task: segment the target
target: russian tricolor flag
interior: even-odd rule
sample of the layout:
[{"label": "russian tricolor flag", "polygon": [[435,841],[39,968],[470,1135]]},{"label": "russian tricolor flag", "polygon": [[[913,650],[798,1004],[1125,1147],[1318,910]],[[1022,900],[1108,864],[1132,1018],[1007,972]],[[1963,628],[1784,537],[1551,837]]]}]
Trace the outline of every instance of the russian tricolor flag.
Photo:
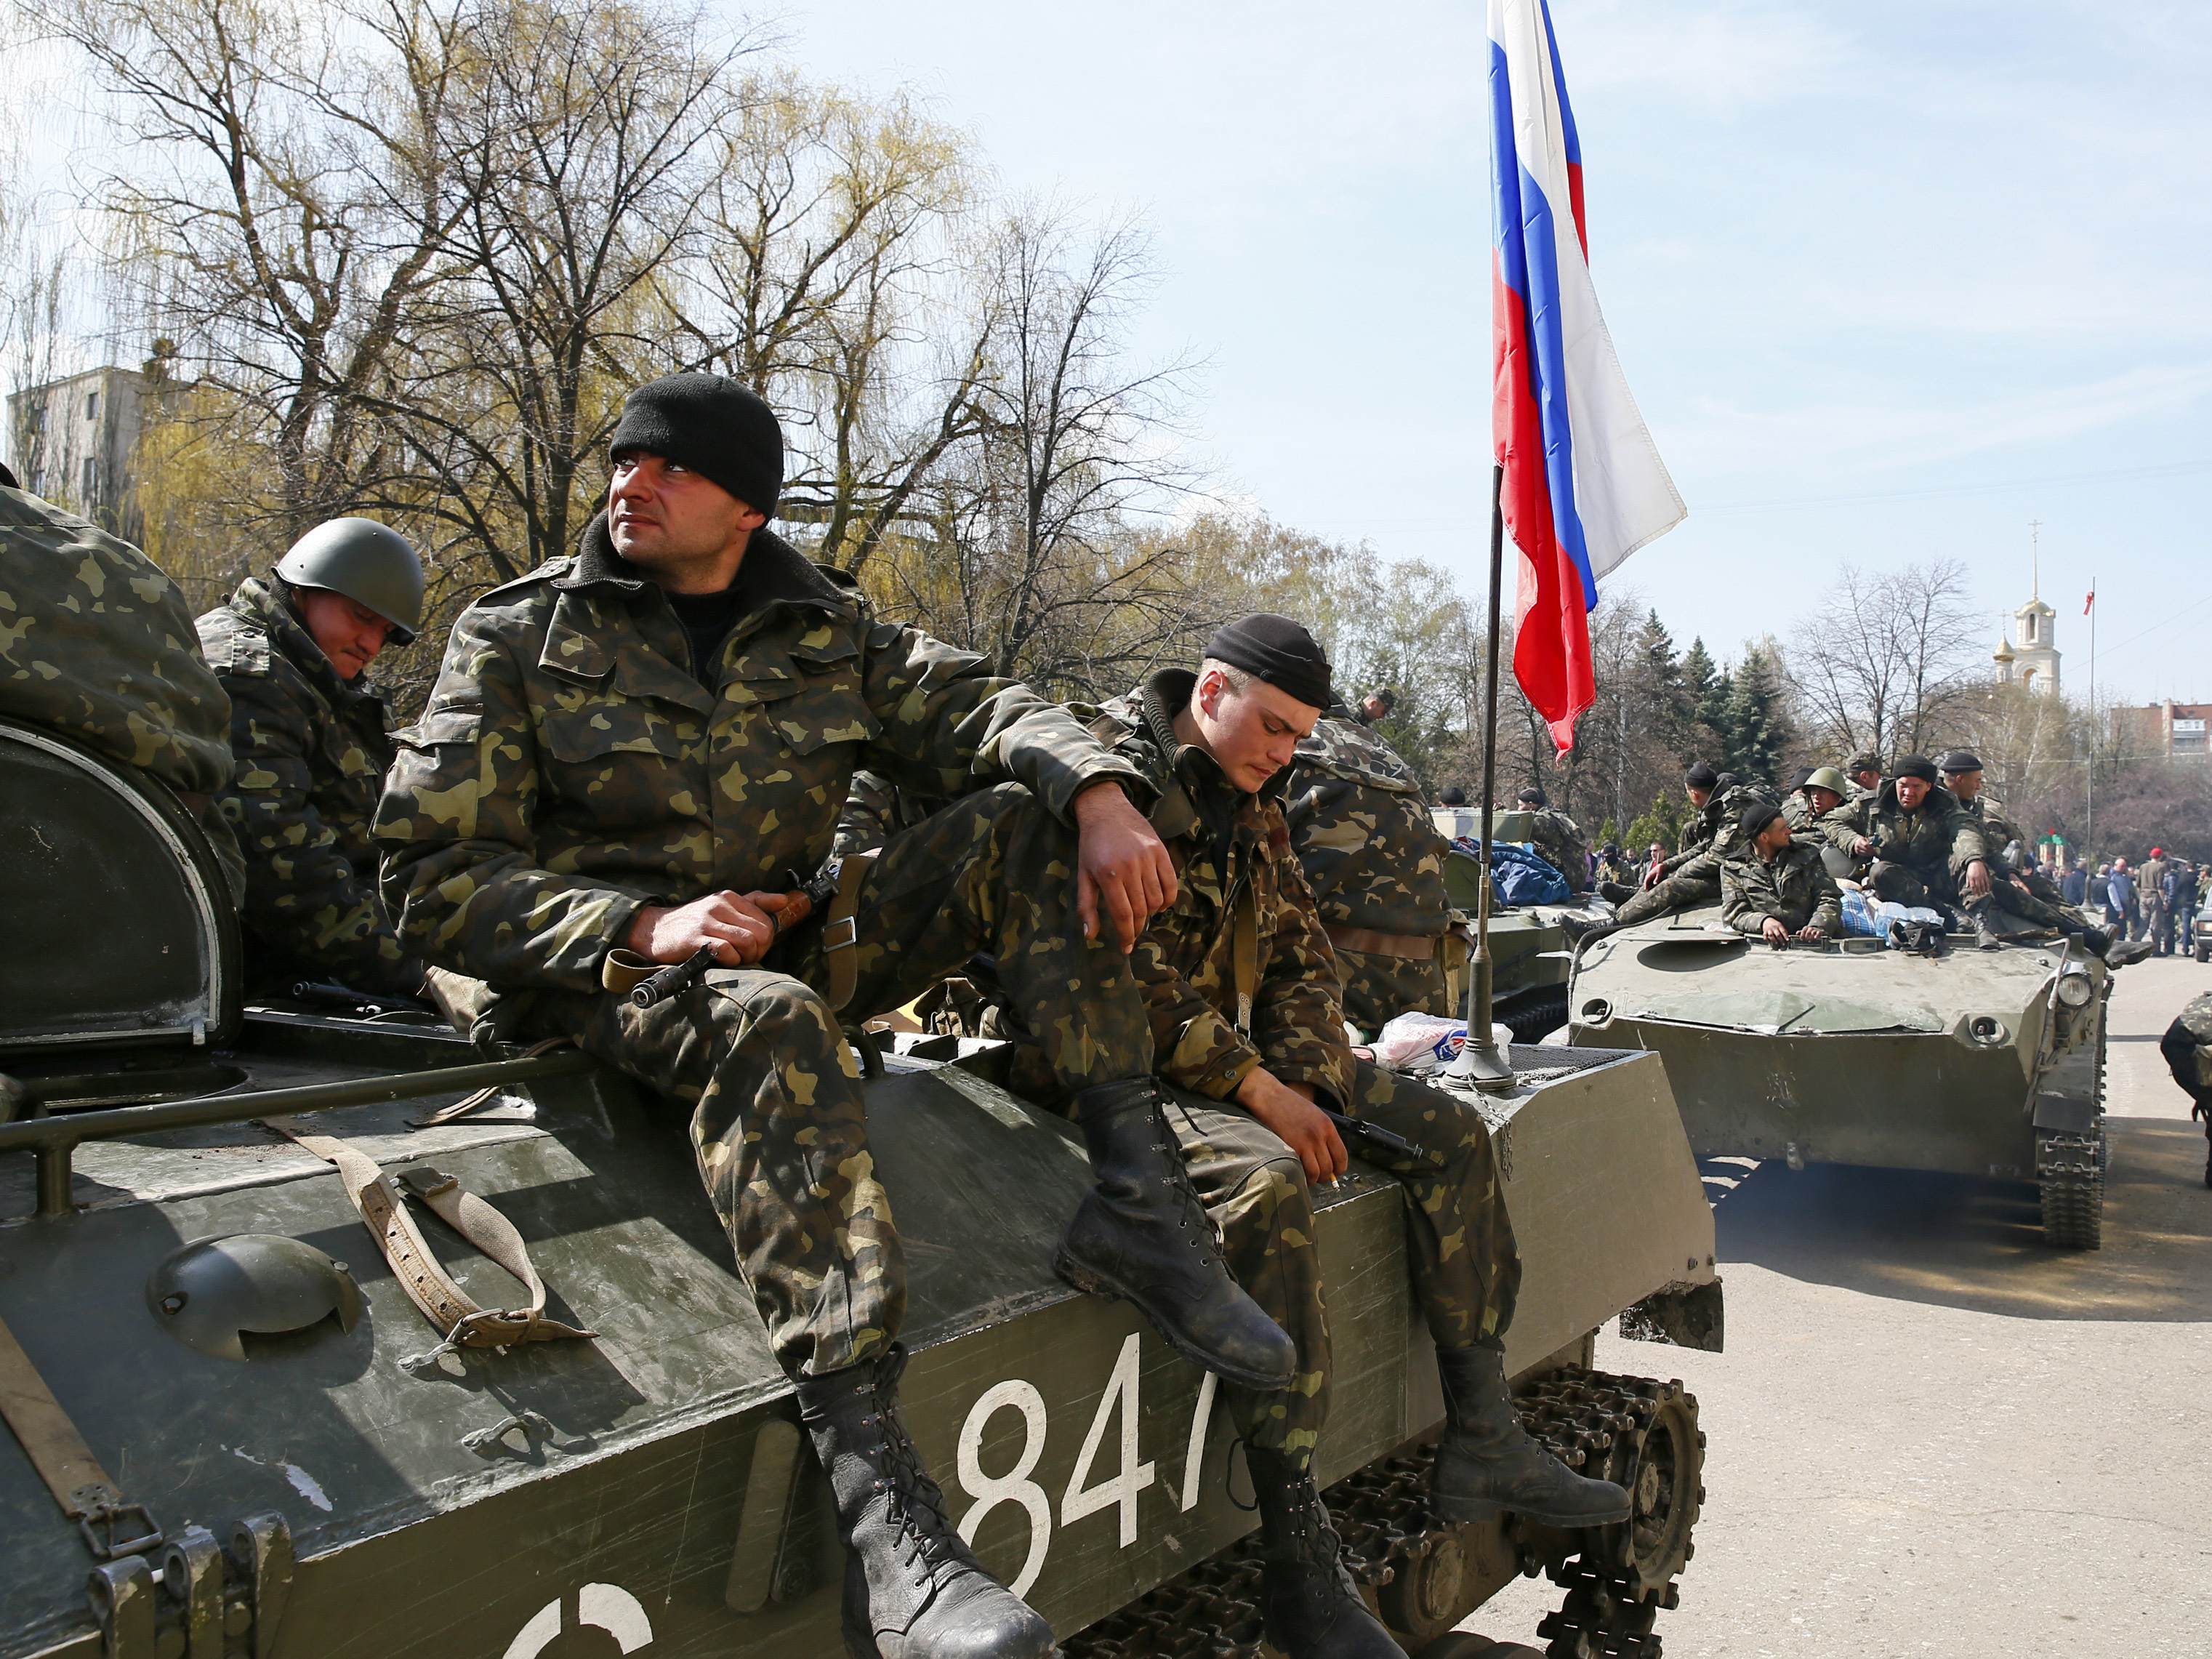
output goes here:
[{"label": "russian tricolor flag", "polygon": [[1505,530],[1520,554],[1514,668],[1524,693],[1546,720],[1560,753],[1572,748],[1574,722],[1594,700],[1587,613],[1595,606],[1598,580],[1687,515],[1629,391],[1601,313],[1588,265],[1579,147],[1546,0],[1488,0],[1494,225],[1494,437]]}]

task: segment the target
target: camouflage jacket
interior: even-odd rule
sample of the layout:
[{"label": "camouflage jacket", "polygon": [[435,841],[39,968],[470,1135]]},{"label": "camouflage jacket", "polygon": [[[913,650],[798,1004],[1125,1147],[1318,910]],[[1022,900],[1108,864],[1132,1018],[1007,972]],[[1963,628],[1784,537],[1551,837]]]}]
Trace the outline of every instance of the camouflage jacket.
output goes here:
[{"label": "camouflage jacket", "polygon": [[238,899],[244,893],[244,871],[233,836],[214,801],[232,777],[228,696],[202,659],[189,608],[175,585],[142,551],[28,492],[0,487],[0,713],[70,737],[146,772],[176,793],[200,822]]},{"label": "camouflage jacket", "polygon": [[[2212,1102],[2212,991],[2195,996],[2175,1018],[2160,1046],[2177,1084],[2199,1103]],[[2207,1135],[2212,1135],[2212,1118],[2207,1118]]]},{"label": "camouflage jacket", "polygon": [[1449,842],[1437,831],[1410,769],[1378,732],[1349,720],[1325,716],[1300,744],[1283,775],[1281,805],[1294,849],[1323,923],[1430,939],[1444,933],[1449,908],[1443,875]]},{"label": "camouflage jacket", "polygon": [[1960,810],[1974,820],[1980,831],[1985,855],[1995,874],[1996,866],[2008,847],[2017,842],[2024,868],[2032,872],[2035,868],[2034,845],[2002,805],[1984,791],[1972,802],[1960,802]]},{"label": "camouflage jacket", "polygon": [[1778,919],[1793,933],[1809,924],[1832,936],[1841,933],[1841,891],[1828,874],[1817,850],[1794,840],[1771,864],[1751,847],[1723,863],[1722,921],[1744,933],[1758,934],[1769,916]]},{"label": "camouflage jacket", "polygon": [[[1237,790],[1203,750],[1179,743],[1173,718],[1188,702],[1196,678],[1187,670],[1155,672],[1138,690],[1099,709],[1075,708],[1117,754],[1139,768],[1159,792],[1151,816],[1179,872],[1175,905],[1154,918],[1132,958],[1149,1008],[1158,1075],[1169,1083],[1211,1097],[1225,1099],[1259,1064],[1285,1083],[1310,1084],[1344,1102],[1352,1098],[1352,1057],[1346,1041],[1335,959],[1291,840],[1281,803],[1285,775],[1280,773],[1256,794]],[[1249,1008],[1242,1008],[1237,970],[1242,931]]]},{"label": "camouflage jacket", "polygon": [[418,988],[422,975],[376,902],[377,852],[369,830],[393,752],[382,692],[365,678],[344,682],[277,587],[251,578],[222,605],[198,619],[201,646],[232,701],[230,739],[237,769],[221,804],[246,857],[248,874],[244,919],[250,932],[283,954],[288,972],[313,968],[356,990],[406,995]]},{"label": "camouflage jacket", "polygon": [[1756,800],[1772,799],[1770,793],[1754,784],[1738,784],[1711,796],[1699,815],[1685,826],[1682,851],[1666,862],[1666,874],[1718,880],[1726,860],[1748,851],[1747,840],[1741,829],[1741,813]]},{"label": "camouflage jacket", "polygon": [[941,798],[919,796],[865,769],[855,773],[836,829],[832,850],[838,857],[880,848],[891,835],[915,826],[948,804]]},{"label": "camouflage jacket", "polygon": [[1590,884],[1590,867],[1587,839],[1571,817],[1553,810],[1541,808],[1532,811],[1532,842],[1537,853],[1564,876],[1572,894],[1585,893]]},{"label": "camouflage jacket", "polygon": [[1795,833],[1814,830],[1818,817],[1802,790],[1792,790],[1779,804],[1786,819]]},{"label": "camouflage jacket", "polygon": [[1964,876],[1968,865],[1986,856],[1979,824],[1947,789],[1933,786],[1917,810],[1907,813],[1899,800],[1893,779],[1876,795],[1841,805],[1818,821],[1831,844],[1849,854],[1856,840],[1863,837],[1875,844],[1875,858],[1904,866],[1936,890],[1946,890]]},{"label": "camouflage jacket", "polygon": [[814,871],[828,856],[855,770],[861,766],[920,794],[951,797],[1006,781],[1025,784],[1063,821],[1085,786],[1114,779],[1146,805],[1153,793],[1135,766],[1110,756],[1067,712],[1015,682],[991,675],[982,658],[883,621],[771,532],[755,533],[739,575],[744,599],[714,666],[712,688],[690,673],[689,641],[660,588],[614,551],[601,514],[586,531],[580,549],[481,598],[458,619],[423,719],[396,735],[400,750],[376,818],[386,893],[406,940],[432,963],[498,986],[597,989],[603,957],[647,903],[684,903],[718,890],[784,891],[787,870]]}]

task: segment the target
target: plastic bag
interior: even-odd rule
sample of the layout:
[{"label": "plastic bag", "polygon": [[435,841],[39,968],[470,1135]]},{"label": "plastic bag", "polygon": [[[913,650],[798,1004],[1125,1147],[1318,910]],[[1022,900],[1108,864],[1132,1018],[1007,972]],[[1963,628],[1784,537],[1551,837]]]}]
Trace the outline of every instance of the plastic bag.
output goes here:
[{"label": "plastic bag", "polygon": [[[1376,1062],[1389,1070],[1418,1073],[1441,1070],[1455,1060],[1466,1044],[1466,1022],[1421,1012],[1397,1015],[1383,1027],[1373,1043]],[[1514,1041],[1509,1027],[1501,1024],[1492,1024],[1493,1041],[1503,1048]]]}]

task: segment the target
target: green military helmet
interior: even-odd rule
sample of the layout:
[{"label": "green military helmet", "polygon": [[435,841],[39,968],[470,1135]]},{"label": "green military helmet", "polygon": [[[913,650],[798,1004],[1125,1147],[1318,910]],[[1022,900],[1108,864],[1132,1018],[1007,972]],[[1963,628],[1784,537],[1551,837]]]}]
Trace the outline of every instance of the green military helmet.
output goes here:
[{"label": "green military helmet", "polygon": [[332,590],[370,609],[392,623],[394,643],[410,644],[421,624],[425,582],[421,560],[410,544],[395,530],[365,517],[344,517],[324,522],[301,537],[278,562],[276,574],[294,586]]},{"label": "green military helmet", "polygon": [[1817,787],[1826,789],[1839,796],[1848,796],[1850,787],[1844,776],[1834,768],[1825,766],[1814,770],[1804,781],[1804,787]]}]

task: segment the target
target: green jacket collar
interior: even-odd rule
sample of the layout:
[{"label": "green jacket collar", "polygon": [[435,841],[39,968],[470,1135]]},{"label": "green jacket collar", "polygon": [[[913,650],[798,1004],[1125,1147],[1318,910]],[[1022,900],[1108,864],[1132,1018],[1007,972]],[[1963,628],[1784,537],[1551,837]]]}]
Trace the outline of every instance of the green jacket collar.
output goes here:
[{"label": "green jacket collar", "polygon": [[265,633],[273,648],[285,657],[334,708],[343,708],[360,698],[382,702],[382,690],[364,674],[349,682],[342,678],[293,605],[289,586],[272,571],[266,579],[248,577],[236,589],[230,602],[233,608]]},{"label": "green jacket collar", "polygon": [[[757,609],[778,603],[823,609],[848,619],[859,616],[859,608],[851,597],[775,532],[764,528],[753,533],[741,568]],[[622,557],[611,544],[604,508],[588,524],[568,570],[553,580],[553,586],[566,592],[605,586],[635,594],[653,584],[649,573]]]}]

